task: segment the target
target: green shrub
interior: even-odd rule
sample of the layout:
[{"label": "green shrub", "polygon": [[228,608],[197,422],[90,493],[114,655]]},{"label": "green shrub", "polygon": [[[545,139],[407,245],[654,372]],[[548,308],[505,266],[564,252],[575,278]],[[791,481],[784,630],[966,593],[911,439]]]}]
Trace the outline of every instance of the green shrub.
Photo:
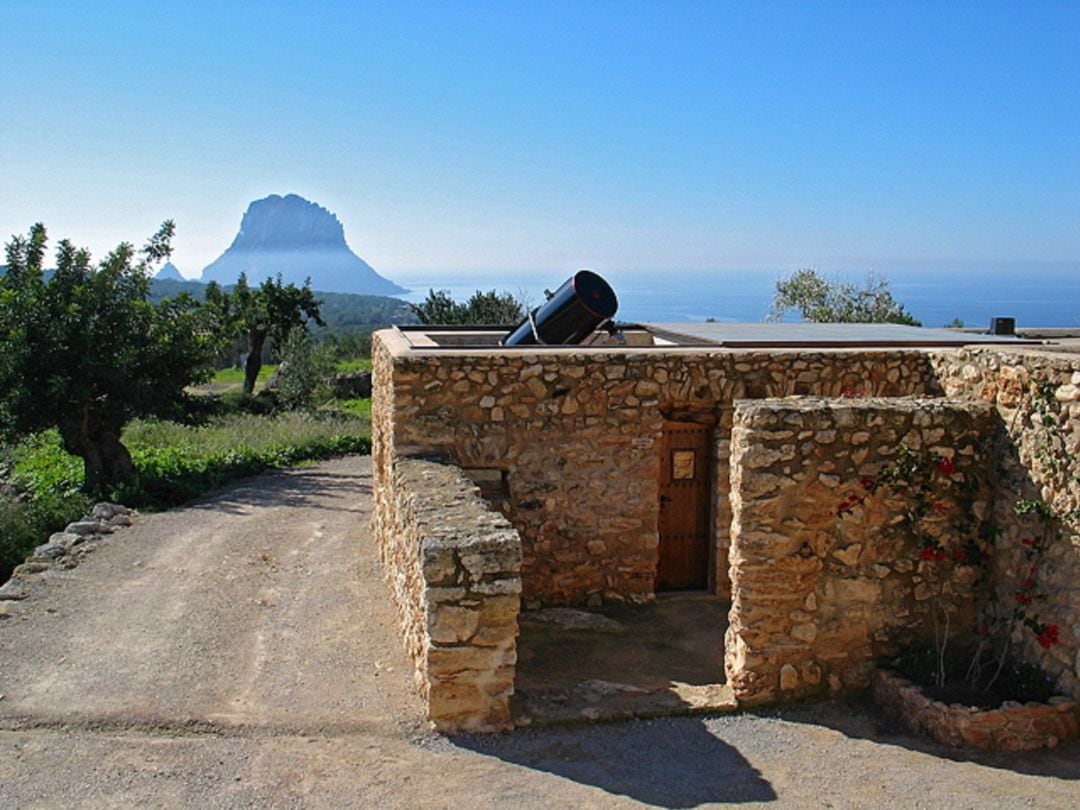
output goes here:
[{"label": "green shrub", "polygon": [[334,362],[328,346],[316,345],[305,329],[294,328],[287,336],[281,351],[280,375],[278,382],[278,397],[283,406],[290,410],[305,409],[331,398],[332,393],[324,381],[333,372]]},{"label": "green shrub", "polygon": [[82,460],[65,452],[61,447],[59,434],[54,429],[29,437],[18,445],[4,449],[7,485],[0,499],[0,582],[5,581],[14,567],[23,562],[36,546],[46,542],[49,535],[85,514],[90,505],[90,499],[80,491],[83,478]]},{"label": "green shrub", "polygon": [[23,562],[36,546],[45,543],[51,533],[61,530],[70,522],[85,514],[90,505],[90,499],[78,492],[63,494],[49,493],[24,500],[6,496],[0,497],[0,583],[6,581],[14,567]]},{"label": "green shrub", "polygon": [[58,431],[48,430],[27,438],[10,450],[10,471],[8,477],[10,484],[20,491],[41,497],[47,494],[67,495],[78,491],[83,482],[83,463],[81,459],[64,451]]}]

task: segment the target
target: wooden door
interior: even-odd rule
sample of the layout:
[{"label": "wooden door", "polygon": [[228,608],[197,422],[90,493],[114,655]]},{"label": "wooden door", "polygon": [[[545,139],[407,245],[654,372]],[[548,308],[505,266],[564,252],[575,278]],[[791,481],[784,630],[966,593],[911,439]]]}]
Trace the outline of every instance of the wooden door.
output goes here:
[{"label": "wooden door", "polygon": [[658,528],[659,538],[659,559],[655,587],[657,591],[703,590],[708,587],[709,539],[709,426],[694,423],[665,421],[661,443],[661,478],[659,484],[660,499]]}]

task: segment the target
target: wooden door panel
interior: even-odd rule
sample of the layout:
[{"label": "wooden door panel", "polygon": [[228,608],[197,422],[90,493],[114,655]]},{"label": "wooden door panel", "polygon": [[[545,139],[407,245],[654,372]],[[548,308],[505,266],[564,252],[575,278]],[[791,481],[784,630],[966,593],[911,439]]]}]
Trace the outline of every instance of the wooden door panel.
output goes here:
[{"label": "wooden door panel", "polygon": [[677,422],[665,422],[661,441],[659,539],[659,558],[656,582],[656,591],[705,589],[708,583],[709,449],[709,427],[700,424]]}]

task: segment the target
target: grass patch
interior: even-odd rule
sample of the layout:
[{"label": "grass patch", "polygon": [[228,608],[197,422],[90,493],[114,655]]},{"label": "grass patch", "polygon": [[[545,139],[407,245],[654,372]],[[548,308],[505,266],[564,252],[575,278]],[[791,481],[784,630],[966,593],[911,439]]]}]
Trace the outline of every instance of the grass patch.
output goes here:
[{"label": "grass patch", "polygon": [[351,398],[349,399],[334,399],[322,409],[327,412],[341,414],[348,417],[357,418],[364,420],[370,425],[371,412],[371,398]]},{"label": "grass patch", "polygon": [[[216,371],[211,381],[211,385],[229,385],[242,384],[245,379],[245,373],[243,369],[231,368]],[[266,364],[261,367],[256,379],[256,383],[264,382],[270,378],[277,367],[275,364]]]},{"label": "grass patch", "polygon": [[372,368],[372,362],[370,358],[354,358],[350,359],[341,359],[336,361],[334,365],[334,371],[337,373],[344,373],[362,371],[370,371]]},{"label": "grass patch", "polygon": [[[142,510],[163,509],[196,498],[233,480],[274,469],[370,449],[370,400],[345,400],[346,407],[316,413],[286,412],[268,416],[234,412],[197,427],[156,420],[135,420],[124,430],[123,441],[132,454],[136,469],[134,480],[110,494],[111,499]],[[79,490],[83,480],[82,460],[63,451],[57,431],[46,431],[5,450],[0,458],[4,480],[0,484],[0,582],[6,580],[12,569],[51,534],[87,512],[91,501]]]},{"label": "grass patch", "polygon": [[124,434],[124,442],[131,449],[137,471],[136,480],[116,493],[117,499],[126,504],[140,508],[164,508],[193,498],[233,480],[267,470],[354,452],[367,452],[370,448],[370,419],[340,414],[309,414],[298,412],[285,412],[270,417],[237,413],[218,419],[204,426],[192,427],[166,422],[140,420],[132,423]]}]

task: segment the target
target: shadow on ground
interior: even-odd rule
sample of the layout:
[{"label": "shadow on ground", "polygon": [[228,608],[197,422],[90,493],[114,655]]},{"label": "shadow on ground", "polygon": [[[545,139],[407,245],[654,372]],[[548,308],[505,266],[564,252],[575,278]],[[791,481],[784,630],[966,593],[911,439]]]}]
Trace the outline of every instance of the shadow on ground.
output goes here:
[{"label": "shadow on ground", "polygon": [[314,506],[325,509],[366,514],[372,491],[370,476],[341,471],[328,470],[324,468],[296,468],[289,470],[268,471],[245,481],[229,484],[225,490],[189,504],[190,508],[241,514],[253,507],[281,507],[302,508]]},{"label": "shadow on ground", "polygon": [[450,739],[458,747],[515,764],[553,774],[658,807],[687,808],[710,803],[768,802],[778,798],[771,785],[734,747],[712,735],[701,720],[687,718],[677,722],[634,722],[595,726],[554,728],[494,735],[459,735]]},{"label": "shadow on ground", "polygon": [[589,611],[559,608],[521,613],[513,712],[517,721],[538,724],[735,709],[733,697],[725,682],[723,644],[728,604],[711,597],[679,596],[643,606],[611,606]]}]

